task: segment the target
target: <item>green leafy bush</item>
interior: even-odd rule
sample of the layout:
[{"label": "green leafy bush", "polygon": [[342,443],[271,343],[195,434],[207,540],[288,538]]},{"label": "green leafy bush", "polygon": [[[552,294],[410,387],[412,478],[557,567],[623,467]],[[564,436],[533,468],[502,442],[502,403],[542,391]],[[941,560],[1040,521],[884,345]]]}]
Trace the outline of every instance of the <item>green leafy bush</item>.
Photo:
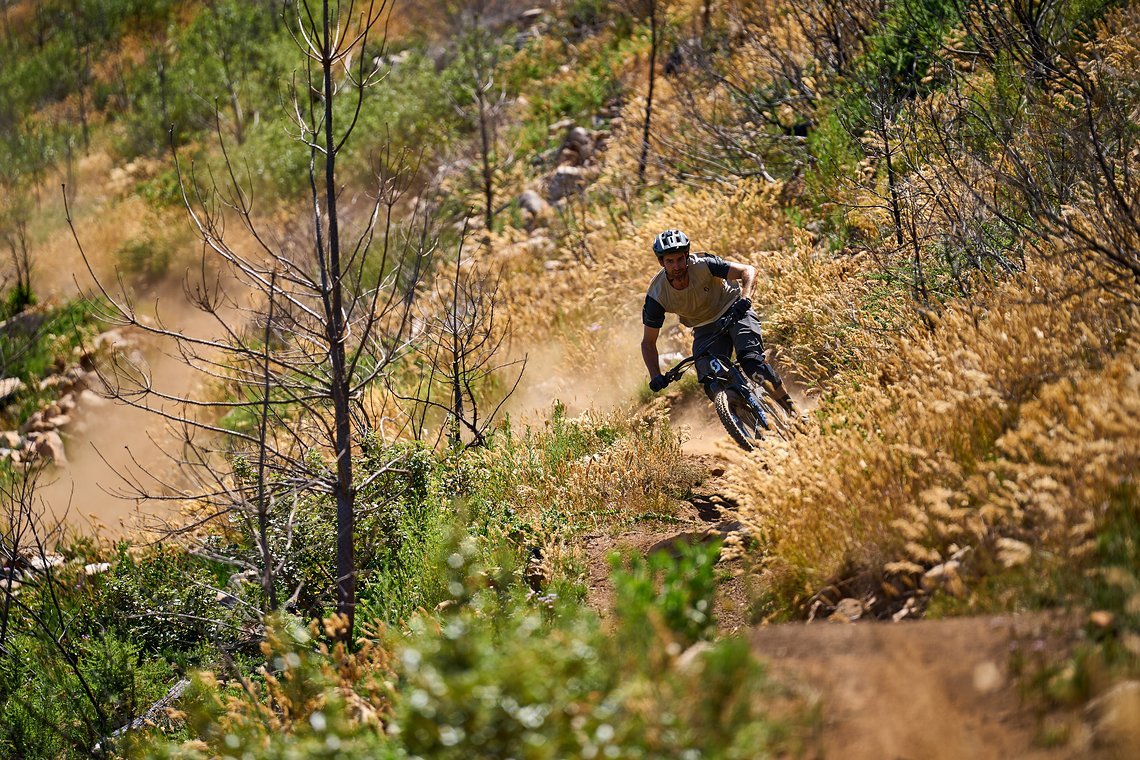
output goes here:
[{"label": "green leafy bush", "polygon": [[682,543],[676,547],[676,557],[662,550],[647,557],[632,555],[628,560],[628,568],[623,569],[620,555],[610,557],[616,599],[615,610],[628,631],[662,625],[681,644],[687,646],[699,641],[712,638],[716,631],[716,622],[713,613],[714,598],[718,580],[715,567],[720,549],[719,540],[706,545]]},{"label": "green leafy bush", "polygon": [[[643,593],[632,594],[648,612],[643,616],[620,614],[613,637],[606,634],[589,608],[547,596],[523,596],[504,582],[506,571],[481,571],[474,562],[480,551],[470,538],[459,546],[449,560],[455,604],[438,619],[424,615],[412,621],[410,638],[400,654],[402,680],[396,719],[400,741],[413,757],[450,758],[485,757],[548,758],[578,757],[667,758],[753,758],[788,747],[789,729],[765,717],[763,703],[776,692],[743,639],[703,645],[683,655],[672,635],[660,626],[645,625],[646,618],[675,619],[677,610],[688,606],[675,600],[705,598],[705,571],[699,571],[691,589],[677,573],[667,593],[651,600]],[[704,565],[693,556],[685,567]],[[629,583],[615,578],[617,588]]]},{"label": "green leafy bush", "polygon": [[0,659],[0,710],[5,715],[0,724],[0,756],[27,758],[90,758],[93,747],[113,730],[139,714],[164,693],[173,677],[171,666],[164,661],[142,656],[139,647],[110,633],[80,634],[76,631],[60,638],[59,646],[45,636],[22,635],[6,642],[7,655]]},{"label": "green leafy bush", "polygon": [[111,570],[102,581],[91,611],[93,618],[118,635],[137,643],[145,652],[163,655],[177,662],[180,652],[192,650],[203,642],[211,642],[230,634],[227,611],[218,604],[214,587],[220,585],[216,576],[204,562],[176,548],[157,549],[135,556],[123,543]]}]

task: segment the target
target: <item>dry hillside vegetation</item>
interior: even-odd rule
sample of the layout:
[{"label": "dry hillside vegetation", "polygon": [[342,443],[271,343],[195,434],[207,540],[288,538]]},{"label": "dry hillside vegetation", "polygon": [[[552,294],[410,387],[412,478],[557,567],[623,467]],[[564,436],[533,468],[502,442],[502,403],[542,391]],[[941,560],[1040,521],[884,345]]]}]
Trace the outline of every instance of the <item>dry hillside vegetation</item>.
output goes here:
[{"label": "dry hillside vegetation", "polygon": [[[541,347],[557,335],[567,359],[554,374],[592,372],[625,380],[631,393],[644,380],[636,345],[641,297],[655,267],[648,245],[657,230],[679,226],[704,250],[757,266],[760,274],[756,297],[767,326],[766,338],[780,364],[803,378],[820,402],[808,434],[741,459],[730,472],[731,490],[760,539],[760,567],[767,586],[791,608],[773,607],[780,615],[825,611],[845,596],[859,596],[877,613],[919,613],[934,590],[964,596],[988,574],[1032,562],[1041,573],[1078,561],[1115,492],[1126,487],[1135,466],[1137,316],[1130,289],[1088,287],[1115,281],[1119,274],[1089,258],[1068,256],[1073,239],[1027,239],[1021,272],[995,277],[985,270],[959,272],[929,304],[914,308],[906,269],[912,250],[894,245],[884,186],[873,181],[836,181],[829,208],[843,209],[853,236],[837,255],[819,235],[794,223],[785,209],[803,184],[726,178],[718,185],[676,190],[622,226],[591,208],[588,261],[563,249],[563,268],[541,273],[525,244],[502,245],[520,278],[510,300],[517,340]],[[957,213],[985,213],[980,198],[996,186],[973,186],[930,152],[926,164],[912,147],[915,172],[904,189],[903,220],[918,227],[918,240],[949,239]],[[1119,12],[1097,27],[1103,38],[1086,48],[1119,67],[1136,54],[1135,8]],[[627,133],[607,153],[592,194],[613,201],[635,169],[635,139]],[[682,123],[686,103],[667,82],[657,92],[660,124]],[[773,68],[769,47],[744,48],[736,54],[741,68],[758,75]],[[1074,226],[1096,227],[1095,207],[1076,201],[1066,212]],[[891,127],[915,139],[933,136],[932,124],[918,119]],[[947,95],[938,93],[912,107],[911,114],[939,114]],[[625,107],[626,122],[634,125],[645,103],[634,98]],[[988,73],[963,80],[980,91],[994,85]],[[667,331],[673,349],[687,352],[687,337]],[[774,26],[767,41],[796,33]],[[873,158],[862,164],[863,177],[875,177]]]},{"label": "dry hillside vegetation", "polygon": [[[337,115],[357,125],[337,161],[341,232],[380,220],[346,297],[361,320],[399,338],[360,349],[381,374],[353,390],[352,482],[328,487],[338,456],[317,436],[331,412],[288,393],[328,374],[327,311],[312,311],[314,331],[277,330],[266,298],[235,289],[213,328],[251,336],[250,350],[202,383],[193,356],[148,343],[157,377],[217,405],[216,451],[195,465],[204,481],[163,541],[145,546],[81,539],[21,552],[35,512],[36,472],[1,470],[0,756],[82,757],[152,705],[178,700],[177,710],[116,740],[115,752],[148,757],[626,757],[883,756],[904,733],[924,755],[1041,750],[1041,757],[1093,749],[1091,699],[1140,674],[1140,496],[1140,322],[1135,181],[1140,3],[914,0],[555,3],[536,13],[513,1],[396,9],[385,40],[351,52],[382,80]],[[4,46],[20,64],[0,76],[29,86],[2,149],[37,160],[0,162],[0,190],[28,189],[28,203],[0,203],[0,232],[16,257],[20,232],[38,259],[33,285],[43,299],[69,295],[80,266],[56,187],[67,176],[76,231],[98,276],[121,270],[139,305],[160,298],[167,325],[187,336],[210,332],[184,308],[182,272],[214,278],[187,223],[164,129],[150,116],[171,109],[183,180],[228,175],[219,140],[248,184],[255,210],[226,217],[225,245],[257,262],[256,226],[291,268],[314,248],[312,214],[334,204],[306,192],[313,153],[292,138],[279,87],[304,62],[284,21],[240,0],[47,0],[4,4]],[[664,228],[682,228],[700,250],[757,267],[756,303],[773,359],[809,410],[798,435],[746,454],[733,447],[691,375],[658,397],[649,393],[638,347],[644,290],[657,268],[649,243]],[[151,434],[126,416],[68,441],[121,447]],[[83,10],[108,21],[97,40],[42,25]],[[729,626],[858,618],[860,626],[764,627],[746,638],[722,635]],[[648,154],[641,133],[649,100],[651,25],[660,33]],[[404,270],[375,254],[406,242],[425,253]],[[669,321],[658,348],[687,355],[690,333]],[[864,621],[979,614],[924,626],[866,626]],[[235,509],[210,498],[257,484],[257,497]],[[823,671],[834,688],[824,698],[794,682]],[[352,492],[351,528],[343,529],[331,495]],[[352,618],[335,615],[343,579],[353,579]],[[382,283],[391,313],[367,304],[368,282]],[[899,711],[871,709],[867,691],[888,692]],[[223,52],[245,77],[223,87]],[[961,651],[952,668],[930,667],[938,652]],[[348,547],[353,569],[339,574],[330,560]],[[345,94],[352,79],[338,68],[327,81]],[[73,63],[75,81],[38,75]],[[270,355],[293,363],[271,383]],[[308,91],[298,110],[335,101]],[[276,448],[288,464],[254,467]],[[755,655],[788,657],[773,673]],[[861,678],[869,650],[880,678]],[[140,472],[167,473],[129,454]],[[97,52],[88,72],[73,53]],[[94,478],[77,455],[72,475]],[[226,205],[203,187],[206,207]],[[925,730],[931,712],[945,732]]]}]

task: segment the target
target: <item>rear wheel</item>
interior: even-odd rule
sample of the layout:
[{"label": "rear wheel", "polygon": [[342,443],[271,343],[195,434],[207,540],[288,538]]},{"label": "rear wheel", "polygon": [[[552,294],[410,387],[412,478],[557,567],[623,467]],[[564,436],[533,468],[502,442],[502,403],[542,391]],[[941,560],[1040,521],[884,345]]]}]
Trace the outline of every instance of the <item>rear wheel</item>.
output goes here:
[{"label": "rear wheel", "polygon": [[739,395],[723,390],[718,390],[714,397],[714,404],[719,418],[725,428],[736,443],[746,451],[753,451],[761,439],[759,431],[760,424],[754,413],[747,403]]}]

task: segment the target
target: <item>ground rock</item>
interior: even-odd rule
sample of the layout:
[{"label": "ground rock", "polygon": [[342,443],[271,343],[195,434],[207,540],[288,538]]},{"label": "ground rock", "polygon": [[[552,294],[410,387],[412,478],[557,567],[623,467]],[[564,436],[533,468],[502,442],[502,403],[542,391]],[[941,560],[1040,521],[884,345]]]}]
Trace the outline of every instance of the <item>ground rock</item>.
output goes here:
[{"label": "ground rock", "polygon": [[547,196],[551,202],[557,201],[576,193],[584,187],[586,179],[586,173],[582,168],[573,166],[559,166],[547,182]]},{"label": "ground rock", "polygon": [[24,389],[25,385],[23,381],[18,378],[4,378],[0,380],[0,401],[4,400]]},{"label": "ground rock", "polygon": [[45,457],[57,466],[67,466],[67,460],[63,442],[58,433],[53,431],[47,432],[36,440],[33,449],[33,453],[37,456]]},{"label": "ground rock", "polygon": [[46,423],[42,411],[37,411],[28,418],[20,428],[21,432],[26,434],[34,432],[39,432],[50,428]]},{"label": "ground rock", "polygon": [[131,344],[118,329],[113,329],[99,335],[94,338],[93,344],[96,350],[102,350],[107,348],[114,349],[128,348]]},{"label": "ground rock", "polygon": [[548,238],[542,235],[534,235],[527,240],[525,244],[528,251],[534,255],[540,256],[552,253],[556,250],[555,244]]},{"label": "ground rock", "polygon": [[998,689],[1002,686],[1004,679],[1000,669],[993,661],[986,661],[977,665],[974,669],[973,676],[973,683],[975,688],[978,692],[983,694],[992,692]]},{"label": "ground rock", "polygon": [[595,149],[594,140],[588,131],[584,128],[580,126],[575,126],[569,131],[565,143],[565,147],[571,151],[573,160],[580,165],[585,163],[594,155]]},{"label": "ground rock", "polygon": [[80,407],[91,409],[105,406],[109,401],[88,388],[84,389],[79,395],[77,400]]},{"label": "ground rock", "polygon": [[41,391],[48,390],[62,386],[69,385],[71,381],[66,375],[60,374],[55,374],[44,378],[39,381],[38,386]]},{"label": "ground rock", "polygon": [[828,619],[834,622],[844,622],[849,623],[854,622],[863,616],[864,608],[860,600],[853,598],[844,598],[837,604],[834,612]]},{"label": "ground rock", "polygon": [[547,214],[550,207],[546,200],[537,192],[533,190],[526,190],[519,196],[518,201],[519,206],[525,213],[529,215],[529,222],[533,223]]},{"label": "ground rock", "polygon": [[105,562],[101,563],[91,563],[84,566],[85,575],[91,576],[107,572],[110,568],[110,564]]},{"label": "ground rock", "polygon": [[10,449],[17,449],[22,446],[23,440],[19,433],[15,431],[4,431],[0,433],[0,446]]},{"label": "ground rock", "polygon": [[42,573],[49,569],[61,566],[65,563],[65,559],[62,555],[54,553],[46,553],[42,555],[38,554],[25,555],[23,558],[29,570],[35,573]]}]

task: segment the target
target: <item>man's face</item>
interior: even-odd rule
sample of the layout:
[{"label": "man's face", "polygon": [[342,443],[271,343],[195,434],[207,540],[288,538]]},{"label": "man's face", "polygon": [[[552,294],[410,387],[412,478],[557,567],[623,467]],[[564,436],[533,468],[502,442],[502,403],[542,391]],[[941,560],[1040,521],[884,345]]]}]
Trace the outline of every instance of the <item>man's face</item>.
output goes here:
[{"label": "man's face", "polygon": [[687,273],[689,262],[689,258],[688,253],[677,252],[665,254],[662,258],[662,264],[666,271],[667,278],[671,282],[683,280],[687,277]]}]

